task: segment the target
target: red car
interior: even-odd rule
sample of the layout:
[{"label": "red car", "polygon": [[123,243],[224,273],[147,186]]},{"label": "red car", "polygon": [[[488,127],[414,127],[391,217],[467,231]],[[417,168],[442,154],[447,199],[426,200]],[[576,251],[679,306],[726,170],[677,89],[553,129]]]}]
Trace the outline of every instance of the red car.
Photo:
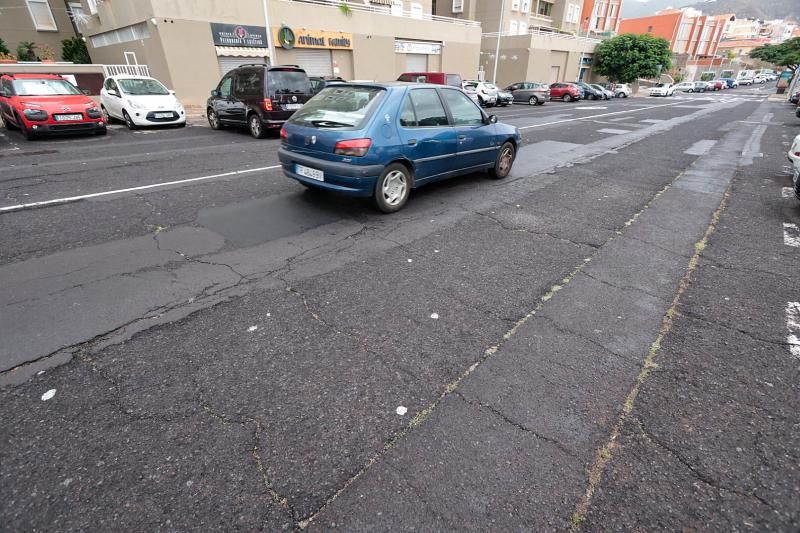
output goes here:
[{"label": "red car", "polygon": [[713,87],[714,92],[715,91],[720,90],[727,89],[727,83],[719,79],[715,80],[712,80],[708,82],[710,87],[714,86]]},{"label": "red car", "polygon": [[554,83],[549,85],[551,99],[561,99],[566,102],[576,101],[582,99],[582,90],[576,85],[571,83],[561,82],[559,83]]},{"label": "red car", "polygon": [[37,136],[47,134],[92,133],[103,135],[107,132],[106,124],[99,106],[92,99],[85,95],[62,76],[46,74],[3,74],[0,78],[0,114],[7,129],[20,129],[24,136],[30,140]]}]

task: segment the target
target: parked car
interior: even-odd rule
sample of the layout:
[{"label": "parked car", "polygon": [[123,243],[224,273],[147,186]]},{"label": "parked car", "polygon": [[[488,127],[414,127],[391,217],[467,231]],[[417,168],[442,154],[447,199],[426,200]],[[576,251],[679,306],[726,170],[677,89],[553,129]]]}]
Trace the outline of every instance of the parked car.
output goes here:
[{"label": "parked car", "polygon": [[652,87],[649,91],[649,95],[655,97],[666,97],[673,96],[675,91],[675,86],[669,83],[659,83]]},{"label": "parked car", "polygon": [[476,80],[465,80],[463,83],[464,87],[473,88],[477,93],[479,101],[479,105],[486,107],[490,107],[497,104],[498,94],[499,90],[496,86],[490,83]]},{"label": "parked car", "polygon": [[512,93],[504,90],[498,90],[497,105],[504,107],[509,105],[513,103],[514,98]]},{"label": "parked car", "polygon": [[626,98],[632,95],[632,89],[629,84],[616,84],[611,88],[616,94],[616,98]]},{"label": "parked car", "polygon": [[581,88],[584,93],[583,97],[589,100],[604,99],[605,95],[602,89],[599,90],[589,85],[584,82],[575,82],[575,85]]},{"label": "parked car", "polygon": [[551,95],[550,88],[544,84],[533,82],[518,82],[507,87],[506,90],[511,92],[513,96],[514,102],[521,103],[527,103],[531,105],[542,105],[551,99]]},{"label": "parked car", "polygon": [[[797,135],[794,140],[790,149],[787,155],[793,169],[793,187],[796,197],[800,200],[800,135]],[[796,113],[800,117],[800,108]]]},{"label": "parked car", "polygon": [[764,84],[771,80],[770,79],[768,75],[764,74],[759,74],[754,77],[753,82],[756,84]]},{"label": "parked car", "polygon": [[416,85],[387,83],[331,86],[325,89],[292,117],[282,128],[279,158],[285,175],[307,186],[357,196],[372,198],[378,209],[387,213],[399,210],[406,204],[411,189],[454,176],[488,169],[492,178],[503,179],[510,172],[521,138],[518,128],[497,122],[497,117],[488,115],[459,89],[429,84]]},{"label": "parked car", "polygon": [[694,82],[684,81],[678,83],[673,86],[673,92],[694,92]]},{"label": "parked car", "polygon": [[590,84],[589,83],[590,87],[594,88],[603,93],[605,101],[616,97],[615,93],[609,89],[606,88],[598,84]]},{"label": "parked car", "polygon": [[305,71],[297,66],[269,66],[261,64],[253,64],[238,67],[224,75],[207,102],[207,118],[212,129],[218,130],[228,126],[247,127],[254,138],[264,138],[270,130],[277,130],[299,109],[312,97],[310,81]]},{"label": "parked car", "polygon": [[459,74],[436,72],[411,72],[401,74],[396,81],[414,82],[417,83],[429,83],[441,85],[446,85],[461,88],[463,84],[463,80]]},{"label": "parked car", "polygon": [[791,94],[789,98],[789,102],[797,105],[800,101],[800,91],[797,91],[792,94]]},{"label": "parked car", "polygon": [[331,83],[337,83],[347,82],[343,78],[336,76],[324,76],[320,77],[310,77],[309,80],[311,86],[311,90],[312,94],[316,94]]},{"label": "parked car", "polygon": [[123,120],[129,129],[135,129],[141,126],[175,125],[182,127],[186,125],[186,115],[182,103],[175,97],[175,92],[168,89],[160,82],[154,78],[141,76],[118,75],[107,77],[100,92],[101,108],[107,124],[113,119]]},{"label": "parked car", "polygon": [[727,83],[719,79],[715,79],[717,80],[711,80],[707,82],[709,87],[709,90],[717,91],[727,89]]},{"label": "parked car", "polygon": [[582,90],[575,84],[564,82],[549,84],[550,94],[552,99],[561,99],[566,102],[576,101],[582,99]]},{"label": "parked car", "polygon": [[95,102],[62,76],[50,74],[2,74],[0,78],[0,114],[7,129],[19,129],[25,138],[29,140],[41,135],[53,134],[90,133],[105,135],[107,131],[106,122],[100,109]]},{"label": "parked car", "polygon": [[754,83],[754,78],[750,77],[743,77],[737,79],[739,85],[746,86],[753,85]]},{"label": "parked car", "polygon": [[480,105],[480,101],[478,95],[477,88],[471,85],[467,86],[465,85],[462,90],[466,93],[475,104]]},{"label": "parked car", "polygon": [[719,79],[723,81],[727,84],[728,88],[734,88],[739,86],[739,82],[732,78],[721,78]]}]

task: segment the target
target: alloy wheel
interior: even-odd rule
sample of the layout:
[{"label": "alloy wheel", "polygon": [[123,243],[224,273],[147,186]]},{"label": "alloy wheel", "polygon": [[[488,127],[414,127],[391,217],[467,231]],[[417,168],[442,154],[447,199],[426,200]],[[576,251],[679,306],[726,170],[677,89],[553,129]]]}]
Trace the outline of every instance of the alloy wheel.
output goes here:
[{"label": "alloy wheel", "polygon": [[537,105],[538,103],[538,98],[535,96],[531,96],[528,102],[530,106],[531,105]]},{"label": "alloy wheel", "polygon": [[394,170],[387,175],[383,183],[382,190],[383,198],[386,203],[391,206],[395,206],[402,202],[406,194],[408,186],[406,177],[400,170]]}]

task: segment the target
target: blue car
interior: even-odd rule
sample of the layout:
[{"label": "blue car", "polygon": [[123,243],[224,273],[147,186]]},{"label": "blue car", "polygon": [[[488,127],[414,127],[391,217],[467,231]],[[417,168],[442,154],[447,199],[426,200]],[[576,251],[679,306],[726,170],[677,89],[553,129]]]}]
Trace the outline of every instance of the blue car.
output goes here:
[{"label": "blue car", "polygon": [[281,130],[280,161],[285,175],[307,186],[362,197],[371,197],[380,210],[389,214],[405,206],[412,188],[459,175],[488,170],[492,178],[501,179],[509,174],[521,140],[520,132],[515,127],[497,122],[496,116],[489,116],[460,89],[430,84],[407,83],[338,84],[324,89],[291,117]]}]

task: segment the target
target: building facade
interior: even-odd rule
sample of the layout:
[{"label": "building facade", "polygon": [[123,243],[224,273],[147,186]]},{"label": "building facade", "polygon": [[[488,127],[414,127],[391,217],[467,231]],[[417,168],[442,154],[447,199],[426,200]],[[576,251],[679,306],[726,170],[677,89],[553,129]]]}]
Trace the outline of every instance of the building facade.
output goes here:
[{"label": "building facade", "polygon": [[[262,0],[140,0],[124,2],[106,0],[97,2],[97,11],[82,29],[94,61],[109,64],[148,64],[151,73],[177,92],[189,104],[202,104],[223,74],[241,64],[254,63],[290,64],[302,66],[311,76],[339,76],[345,79],[388,81],[407,71],[443,71],[461,74],[465,79],[477,76],[482,29],[477,22],[432,16],[432,0],[364,0],[348,2],[344,9],[339,1],[268,0],[270,28],[267,34]],[[273,38],[276,58],[270,58],[268,36]]]},{"label": "building facade", "polygon": [[83,11],[83,6],[79,0],[0,0],[0,37],[14,55],[20,42],[34,42],[38,47],[47,46],[55,52],[56,60],[62,60],[62,41],[76,36],[78,32],[74,19],[79,20]]},{"label": "building facade", "polygon": [[652,16],[621,20],[619,33],[647,34],[666,39],[670,42],[671,49],[674,54],[686,54],[691,58],[715,56],[725,27],[726,23],[735,21],[735,15],[728,15],[706,16],[696,9],[687,8],[679,10],[674,9],[661,11]]},{"label": "building facade", "polygon": [[[584,0],[436,0],[435,15],[479,21],[484,31],[480,54],[480,64],[481,76],[486,79],[493,79],[496,64],[497,74],[495,82],[502,86],[521,81],[532,81],[546,83],[590,78],[594,50],[599,41],[579,35]],[[497,53],[498,38],[501,45]]]},{"label": "building facade", "polygon": [[618,33],[621,20],[621,12],[623,0],[584,0],[582,8],[581,27],[581,32],[585,34],[603,34],[608,35]]}]

